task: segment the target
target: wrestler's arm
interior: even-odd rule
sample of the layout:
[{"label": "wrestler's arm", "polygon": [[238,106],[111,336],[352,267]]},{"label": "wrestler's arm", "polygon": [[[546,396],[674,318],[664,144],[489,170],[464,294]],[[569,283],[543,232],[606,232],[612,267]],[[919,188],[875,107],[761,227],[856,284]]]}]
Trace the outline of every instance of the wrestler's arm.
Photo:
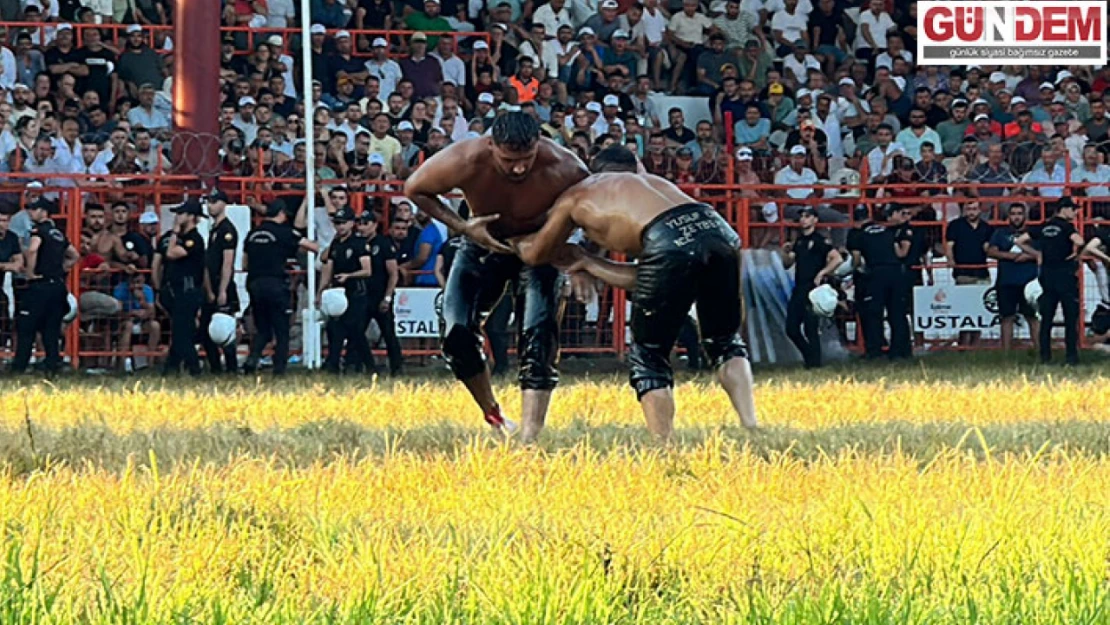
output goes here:
[{"label": "wrestler's arm", "polygon": [[446,194],[461,186],[470,174],[471,142],[465,141],[450,146],[439,152],[422,164],[405,182],[404,191],[405,196],[415,203],[419,209],[447,226],[452,232],[464,233],[468,223],[438,197],[442,194]]},{"label": "wrestler's arm", "polygon": [[567,240],[576,227],[572,219],[572,212],[578,201],[578,194],[573,191],[562,195],[549,211],[544,225],[536,233],[512,239],[510,243],[516,253],[526,264],[535,266],[549,264],[564,266],[569,265],[581,257],[582,251],[579,246],[568,244]]},{"label": "wrestler's arm", "polygon": [[635,291],[637,271],[635,263],[624,263],[593,255],[588,255],[578,261],[570,267],[569,271],[584,271],[596,278],[614,287],[630,291]]}]

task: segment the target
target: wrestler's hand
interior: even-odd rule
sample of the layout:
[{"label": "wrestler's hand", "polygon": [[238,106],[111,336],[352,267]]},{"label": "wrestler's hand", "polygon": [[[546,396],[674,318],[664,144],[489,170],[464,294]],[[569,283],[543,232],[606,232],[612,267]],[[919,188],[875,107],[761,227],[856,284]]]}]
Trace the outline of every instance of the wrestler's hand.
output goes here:
[{"label": "wrestler's hand", "polygon": [[474,242],[484,248],[491,251],[504,254],[515,254],[515,250],[507,244],[494,238],[488,231],[488,224],[499,219],[500,214],[492,214],[483,216],[475,217],[467,221],[463,234]]},{"label": "wrestler's hand", "polygon": [[569,273],[572,294],[577,301],[584,304],[588,302],[596,291],[594,277],[584,269],[585,265],[585,261],[579,261],[574,264],[582,266],[578,269]]}]

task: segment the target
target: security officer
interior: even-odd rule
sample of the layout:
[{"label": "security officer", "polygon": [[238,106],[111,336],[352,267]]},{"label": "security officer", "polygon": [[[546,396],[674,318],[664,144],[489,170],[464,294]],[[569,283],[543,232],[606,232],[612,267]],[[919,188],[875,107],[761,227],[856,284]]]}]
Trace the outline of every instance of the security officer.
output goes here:
[{"label": "security officer", "polygon": [[217,345],[208,335],[208,326],[214,313],[222,313],[234,316],[239,310],[238,288],[234,280],[234,265],[238,244],[238,231],[225,214],[229,199],[225,192],[214,188],[207,197],[208,212],[213,222],[209,230],[209,237],[205,255],[205,289],[206,297],[200,321],[201,341],[211,373],[225,372],[234,374],[238,372],[237,351],[237,342],[224,346]]},{"label": "security officer", "polygon": [[[918,227],[913,227],[911,221],[915,215],[915,208],[910,205],[896,203],[888,207],[888,213],[894,226],[896,239],[909,241],[909,250],[907,254],[902,260],[904,267],[904,273],[901,283],[905,293],[906,310],[911,320],[911,327],[914,314],[913,299],[914,288],[925,284],[923,277],[923,269],[927,272],[931,272],[926,255],[927,247],[924,228]],[[919,337],[923,341],[923,334]]]},{"label": "security officer", "polygon": [[[300,250],[319,252],[317,244],[306,239],[289,224],[287,205],[280,199],[275,199],[266,206],[263,221],[249,232],[244,242],[243,267],[247,273],[247,289],[250,296],[250,306],[256,330],[244,371],[250,373],[256,371],[265,347],[272,339],[274,343],[273,371],[276,376],[285,374],[288,361],[292,290],[287,264]],[[303,202],[293,224],[302,227],[307,205]]]},{"label": "security officer", "polygon": [[196,376],[202,373],[195,345],[197,330],[197,316],[204,302],[205,250],[204,240],[196,230],[198,222],[204,215],[200,200],[191,198],[173,210],[175,214],[174,228],[165,239],[163,290],[168,291],[170,296],[168,300],[172,328],[169,354],[162,375],[177,374],[183,363],[191,375]]},{"label": "security officer", "polygon": [[[875,323],[872,315],[865,313],[865,302],[870,302],[870,285],[869,268],[853,260],[852,283],[854,287],[854,303],[859,326],[859,334],[865,337],[870,336],[874,331],[871,327]],[[864,228],[873,223],[869,208],[864,205],[857,205],[853,212],[854,224],[847,234],[845,250],[848,258],[853,258],[852,249],[858,249]],[[877,322],[881,328],[881,321]],[[881,329],[878,334],[882,335]]]},{"label": "security officer", "polygon": [[1078,258],[1080,249],[1108,263],[1110,258],[1094,247],[1089,246],[1084,250],[1085,242],[1073,224],[1076,216],[1076,205],[1070,197],[1064,197],[1057,202],[1055,215],[1042,225],[1033,227],[1016,239],[1015,243],[1028,253],[1035,256],[1038,252],[1031,244],[1032,240],[1039,242],[1041,261],[1039,280],[1044,291],[1039,301],[1039,311],[1042,320],[1039,339],[1040,359],[1043,364],[1051,363],[1051,335],[1057,307],[1062,305],[1065,326],[1066,362],[1069,366],[1078,364],[1079,303]]},{"label": "security officer", "polygon": [[[16,274],[23,271],[23,260],[19,238],[9,227],[11,216],[0,212],[0,286],[4,281],[5,275],[9,272]],[[4,333],[9,332],[9,304],[6,294],[0,289],[0,323]],[[1,344],[4,337],[0,337]]]},{"label": "security officer", "polygon": [[824,235],[817,232],[818,217],[813,206],[803,206],[797,215],[802,229],[801,234],[794,242],[785,244],[783,263],[786,269],[796,264],[795,286],[787,307],[786,330],[788,336],[802,354],[806,369],[821,367],[821,351],[819,331],[819,320],[810,308],[808,294],[823,282],[842,263],[842,258]]},{"label": "security officer", "polygon": [[[401,374],[402,362],[401,348],[396,332],[393,305],[393,295],[399,280],[399,272],[396,257],[396,249],[392,237],[377,234],[379,226],[378,215],[373,211],[367,210],[359,215],[357,221],[357,233],[369,242],[371,258],[371,275],[369,283],[370,299],[369,311],[370,319],[376,322],[381,332],[382,339],[386,345],[389,361],[390,375],[397,376]],[[371,354],[370,363],[371,368],[376,368]]]},{"label": "security officer", "polygon": [[63,318],[68,309],[65,276],[80,258],[78,252],[48,217],[53,206],[50,202],[40,199],[27,209],[33,225],[27,247],[23,253],[26,268],[27,288],[21,299],[18,314],[16,353],[11,368],[13,373],[23,373],[28,366],[36,335],[40,335],[45,353],[44,368],[47,374],[56,374],[60,366],[60,335]]},{"label": "security officer", "polygon": [[882,321],[885,310],[891,330],[890,355],[891,359],[908,358],[912,355],[907,316],[904,258],[909,254],[913,233],[911,227],[898,232],[891,221],[884,224],[871,222],[862,227],[859,233],[849,244],[854,267],[859,267],[862,260],[869,269],[868,293],[860,315],[872,317],[863,329],[867,359],[875,359],[881,356],[882,344]]},{"label": "security officer", "polygon": [[345,344],[347,348],[347,361],[354,370],[359,370],[370,364],[370,350],[366,333],[368,327],[370,302],[369,279],[372,274],[371,247],[368,241],[354,232],[355,215],[349,207],[342,207],[331,217],[336,228],[336,235],[329,247],[325,252],[321,282],[321,293],[324,288],[344,287],[348,304],[345,313],[338,318],[329,320],[326,327],[329,350],[324,369],[332,373],[340,373],[340,360]]}]

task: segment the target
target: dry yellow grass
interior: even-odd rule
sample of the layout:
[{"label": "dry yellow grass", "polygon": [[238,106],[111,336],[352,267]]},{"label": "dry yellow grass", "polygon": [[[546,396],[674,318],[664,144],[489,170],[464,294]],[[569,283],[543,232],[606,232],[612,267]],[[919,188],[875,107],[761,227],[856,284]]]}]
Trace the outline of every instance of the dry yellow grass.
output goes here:
[{"label": "dry yellow grass", "polygon": [[[151,448],[169,427],[201,431],[235,426],[258,431],[332,427],[321,419],[340,418],[368,432],[444,428],[463,443],[418,451],[388,444],[375,454],[325,456],[297,465],[278,452],[166,463],[137,453],[117,467],[93,454],[85,461],[53,462],[41,447],[39,469],[12,471],[0,482],[1,529],[0,623],[654,623],[946,623],[1101,624],[1110,621],[1110,456],[1054,446],[1052,440],[1024,434],[1043,423],[1077,424],[1106,440],[1110,393],[1104,380],[1066,383],[988,382],[978,387],[951,383],[784,382],[760,385],[758,402],[764,423],[789,426],[819,441],[843,426],[874,426],[875,436],[900,438],[902,422],[931,427],[946,421],[1019,432],[1020,445],[998,456],[989,437],[972,427],[957,445],[925,441],[908,450],[822,452],[820,445],[804,456],[766,447],[759,437],[737,441],[713,430],[733,419],[722,394],[698,383],[679,388],[682,426],[703,429],[703,438],[667,451],[618,441],[601,454],[585,438],[551,452],[499,444],[482,432],[463,393],[453,385],[401,385],[373,389],[309,387],[287,394],[241,386],[14,389],[0,396],[0,430],[20,438],[30,410],[33,430],[80,433],[88,429],[149,438]],[[616,382],[571,384],[556,393],[551,435],[575,423],[600,429],[642,424],[631,392]],[[506,406],[518,400],[506,389]]]}]

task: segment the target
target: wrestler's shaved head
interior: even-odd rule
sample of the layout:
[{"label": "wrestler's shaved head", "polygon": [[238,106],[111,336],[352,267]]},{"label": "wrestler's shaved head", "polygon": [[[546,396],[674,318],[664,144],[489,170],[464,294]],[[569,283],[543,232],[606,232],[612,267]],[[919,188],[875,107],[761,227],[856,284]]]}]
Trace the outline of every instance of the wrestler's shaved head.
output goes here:
[{"label": "wrestler's shaved head", "polygon": [[591,161],[590,167],[591,173],[636,173],[638,169],[638,162],[636,157],[625,145],[613,144],[601,150]]}]

